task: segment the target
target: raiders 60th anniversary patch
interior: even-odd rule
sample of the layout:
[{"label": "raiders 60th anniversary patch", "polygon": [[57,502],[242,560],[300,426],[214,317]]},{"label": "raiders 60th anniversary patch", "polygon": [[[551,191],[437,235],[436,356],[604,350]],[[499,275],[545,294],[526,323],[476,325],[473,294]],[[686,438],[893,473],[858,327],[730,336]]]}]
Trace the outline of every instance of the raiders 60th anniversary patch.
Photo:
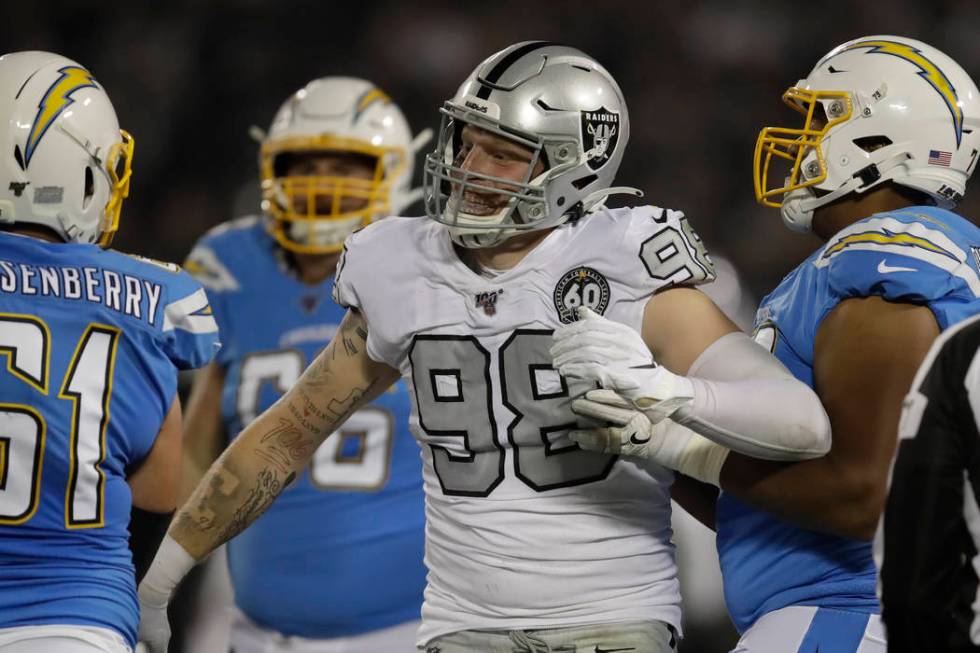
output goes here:
[{"label": "raiders 60th anniversary patch", "polygon": [[601,315],[608,308],[609,298],[609,285],[605,277],[592,268],[583,266],[572,269],[565,273],[556,285],[553,295],[554,303],[562,323],[567,324],[576,321],[576,309],[580,306],[586,306]]}]

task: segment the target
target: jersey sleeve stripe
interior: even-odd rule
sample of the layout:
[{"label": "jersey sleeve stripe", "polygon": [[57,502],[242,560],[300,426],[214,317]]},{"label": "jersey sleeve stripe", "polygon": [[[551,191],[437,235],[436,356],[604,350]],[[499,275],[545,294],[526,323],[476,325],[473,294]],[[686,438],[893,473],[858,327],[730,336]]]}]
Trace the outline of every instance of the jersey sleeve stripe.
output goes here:
[{"label": "jersey sleeve stripe", "polygon": [[210,290],[219,292],[240,290],[240,286],[236,278],[213,250],[205,245],[198,245],[191,253],[184,265],[185,269],[203,285]]},{"label": "jersey sleeve stripe", "polygon": [[971,263],[971,257],[947,235],[936,229],[931,229],[918,222],[907,223],[888,217],[879,217],[860,222],[844,230],[828,244],[813,263],[818,268],[829,266],[834,258],[845,254],[850,251],[869,251],[904,256],[925,262],[963,280],[976,297],[980,297],[980,277]]},{"label": "jersey sleeve stripe", "polygon": [[164,310],[164,318],[163,331],[167,332],[176,329],[181,329],[194,334],[218,333],[218,326],[212,315],[207,296],[203,288],[199,288],[196,292],[182,299],[168,304]]},{"label": "jersey sleeve stripe", "polygon": [[848,235],[838,240],[832,245],[828,247],[822,255],[822,258],[829,257],[850,246],[861,245],[879,245],[884,246],[891,245],[918,248],[944,255],[955,260],[959,260],[955,254],[922,237],[907,233],[890,233],[886,230],[885,232],[871,231]]}]

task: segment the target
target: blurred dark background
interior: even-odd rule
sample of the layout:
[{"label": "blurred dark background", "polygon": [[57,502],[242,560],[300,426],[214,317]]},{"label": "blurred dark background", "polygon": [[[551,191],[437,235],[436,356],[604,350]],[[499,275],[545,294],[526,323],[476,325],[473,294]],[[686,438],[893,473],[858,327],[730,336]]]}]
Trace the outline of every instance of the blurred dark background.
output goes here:
[{"label": "blurred dark background", "polygon": [[[797,117],[780,103],[781,92],[806,74],[819,58],[838,43],[863,35],[896,34],[919,38],[944,50],[976,78],[980,76],[980,3],[975,0],[891,0],[875,2],[768,2],[760,0],[717,0],[676,2],[503,0],[480,2],[362,0],[358,2],[227,0],[173,0],[169,3],[47,0],[4,5],[4,51],[43,49],[65,54],[91,69],[111,96],[122,124],[136,139],[134,180],[115,247],[158,258],[180,262],[205,229],[240,214],[258,211],[256,144],[247,134],[250,125],[266,127],[280,102],[310,79],[330,74],[357,75],[374,81],[401,106],[415,130],[438,125],[438,107],[482,58],[513,42],[541,38],[578,46],[601,61],[618,80],[626,95],[632,122],[631,140],[617,182],[645,189],[647,202],[684,210],[713,252],[731,259],[748,288],[747,297],[759,298],[819,244],[813,237],[795,235],[783,228],[777,212],[754,204],[751,163],[757,131],[764,125],[797,126]],[[723,616],[689,626],[683,651],[725,651],[735,640]],[[980,198],[969,195],[959,211],[975,222],[980,215]],[[135,547],[149,554],[154,545]],[[684,606],[694,615],[698,606]]]},{"label": "blurred dark background", "polygon": [[[186,0],[156,3],[47,0],[43,3],[11,3],[5,7],[5,50],[44,49],[60,52],[89,67],[110,93],[123,126],[136,137],[135,174],[116,247],[180,262],[195,239],[207,228],[239,213],[257,211],[256,144],[246,135],[249,125],[266,126],[285,97],[314,77],[332,74],[358,75],[373,80],[400,104],[415,129],[438,125],[437,109],[481,59],[515,40],[549,39],[580,47],[605,64],[624,89],[633,123],[632,137],[617,181],[645,189],[648,202],[684,210],[713,251],[730,257],[758,298],[817,245],[782,228],[777,212],[754,204],[750,161],[757,131],[766,124],[796,125],[796,116],[778,101],[783,90],[803,76],[835,44],[861,35],[889,33],[921,38],[947,52],[976,77],[980,68],[980,4],[974,0],[890,0],[878,2],[768,2],[760,0],[657,2],[628,0],[463,2]],[[962,212],[979,216],[980,200],[968,198]]]}]

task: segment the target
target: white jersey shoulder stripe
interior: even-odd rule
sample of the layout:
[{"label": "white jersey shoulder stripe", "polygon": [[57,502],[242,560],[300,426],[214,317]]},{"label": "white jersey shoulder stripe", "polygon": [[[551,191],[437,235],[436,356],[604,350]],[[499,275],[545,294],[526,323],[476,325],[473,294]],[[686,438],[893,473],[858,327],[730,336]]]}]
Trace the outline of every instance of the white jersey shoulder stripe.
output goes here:
[{"label": "white jersey shoulder stripe", "polygon": [[182,299],[173,302],[167,305],[164,310],[164,318],[163,331],[168,332],[178,328],[195,334],[218,333],[218,327],[211,310],[207,296],[203,288],[199,288],[196,292]]},{"label": "white jersey shoulder stripe", "polygon": [[232,273],[211,248],[205,245],[199,245],[193,249],[185,263],[185,269],[191,274],[204,286],[208,289],[217,292],[240,291],[240,284]]}]

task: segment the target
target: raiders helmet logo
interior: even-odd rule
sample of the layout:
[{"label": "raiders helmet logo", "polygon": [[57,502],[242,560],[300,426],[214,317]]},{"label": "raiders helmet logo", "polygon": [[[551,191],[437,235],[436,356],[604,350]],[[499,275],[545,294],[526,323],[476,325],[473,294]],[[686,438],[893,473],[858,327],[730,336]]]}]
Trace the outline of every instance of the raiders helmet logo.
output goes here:
[{"label": "raiders helmet logo", "polygon": [[568,271],[561,278],[554,289],[553,300],[561,322],[567,324],[576,321],[576,309],[583,305],[602,315],[608,306],[610,293],[608,282],[605,277],[592,268],[583,266]]},{"label": "raiders helmet logo", "polygon": [[618,113],[601,107],[594,111],[581,111],[582,142],[588,166],[593,170],[597,170],[607,163],[615,149],[619,137],[620,117]]}]

